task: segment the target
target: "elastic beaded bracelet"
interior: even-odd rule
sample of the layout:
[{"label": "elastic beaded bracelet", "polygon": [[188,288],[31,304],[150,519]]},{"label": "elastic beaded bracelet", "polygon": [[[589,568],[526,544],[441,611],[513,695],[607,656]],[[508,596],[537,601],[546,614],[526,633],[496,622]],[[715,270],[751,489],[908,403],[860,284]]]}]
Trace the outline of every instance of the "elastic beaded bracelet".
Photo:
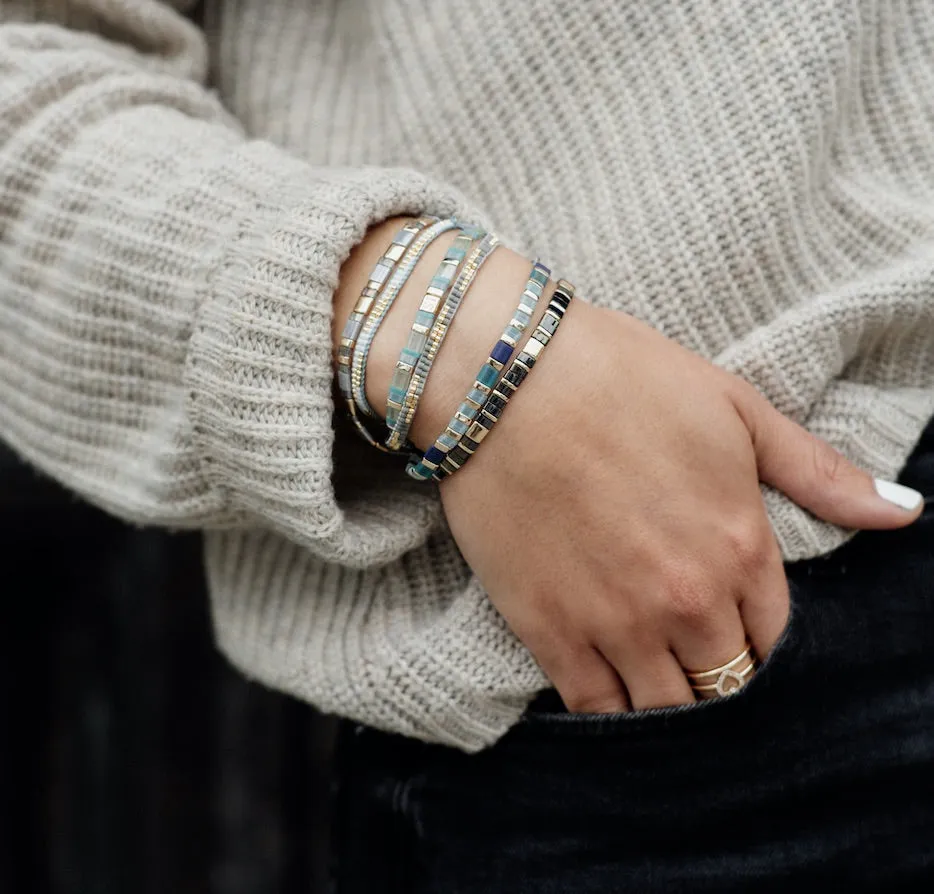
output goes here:
[{"label": "elastic beaded bracelet", "polygon": [[414,417],[431,368],[445,338],[455,315],[480,269],[499,244],[499,238],[492,234],[486,234],[465,262],[434,322],[424,350],[419,358],[408,385],[394,428],[385,445],[395,451],[403,449],[407,443],[408,433]]},{"label": "elastic beaded bracelet", "polygon": [[413,372],[424,350],[438,310],[473,242],[485,234],[479,227],[461,226],[459,234],[449,248],[429,284],[416,313],[407,342],[401,351],[389,386],[385,418],[386,426],[392,431],[395,427]]},{"label": "elastic beaded bracelet", "polygon": [[438,218],[431,216],[424,216],[403,226],[394,237],[389,247],[376,263],[368,280],[346,322],[341,335],[337,359],[337,377],[339,389],[347,407],[351,418],[358,431],[367,442],[382,449],[378,441],[371,435],[358,415],[353,395],[351,365],[358,336],[378,294],[416,236],[427,227],[436,222]]},{"label": "elastic beaded bracelet", "polygon": [[436,238],[448,231],[458,227],[458,223],[454,218],[437,221],[421,232],[411,244],[390,278],[379,295],[365,321],[352,356],[351,372],[353,396],[358,410],[372,417],[378,416],[367,400],[365,385],[368,354],[379,327],[393,303],[426,249]]},{"label": "elastic beaded bracelet", "polygon": [[487,360],[478,372],[472,387],[443,432],[421,458],[413,458],[406,470],[409,475],[417,480],[427,480],[431,478],[450,450],[454,448],[473,422],[497,381],[504,366],[510,360],[519,339],[530,321],[551,273],[549,268],[537,261],[533,265],[518,305],[510,321],[500,338],[493,347]]},{"label": "elastic beaded bracelet", "polygon": [[484,404],[476,420],[464,434],[457,445],[448,453],[434,474],[435,481],[440,481],[460,468],[474,452],[500,417],[509,400],[530,372],[555,333],[575,293],[575,287],[564,280],[560,280],[543,317],[503,377]]}]

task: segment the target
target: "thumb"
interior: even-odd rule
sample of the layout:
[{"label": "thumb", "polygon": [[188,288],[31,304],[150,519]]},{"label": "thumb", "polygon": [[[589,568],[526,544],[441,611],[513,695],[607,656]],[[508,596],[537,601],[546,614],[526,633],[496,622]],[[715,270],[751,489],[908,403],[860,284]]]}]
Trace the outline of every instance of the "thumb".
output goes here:
[{"label": "thumb", "polygon": [[848,460],[826,442],[814,436],[776,410],[750,385],[743,383],[738,395],[734,394],[734,404],[749,431],[756,456],[760,480],[779,489],[795,502],[826,521],[848,528],[881,529],[902,527],[917,519],[923,507],[923,496],[917,491],[896,483],[873,478]]}]

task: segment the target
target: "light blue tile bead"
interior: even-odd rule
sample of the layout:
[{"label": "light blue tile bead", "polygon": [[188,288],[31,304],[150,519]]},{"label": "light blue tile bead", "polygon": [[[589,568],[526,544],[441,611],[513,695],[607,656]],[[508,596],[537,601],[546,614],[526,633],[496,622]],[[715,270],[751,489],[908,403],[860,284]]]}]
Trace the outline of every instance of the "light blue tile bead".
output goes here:
[{"label": "light blue tile bead", "polygon": [[473,388],[468,394],[468,398],[474,402],[482,405],[486,399],[487,393],[477,388]]},{"label": "light blue tile bead", "polygon": [[525,291],[529,292],[538,298],[541,298],[543,291],[543,285],[538,283],[528,282]]},{"label": "light blue tile bead", "polygon": [[441,445],[449,450],[454,448],[457,444],[457,439],[445,433],[437,438],[437,443]]},{"label": "light blue tile bead", "polygon": [[457,419],[452,419],[448,426],[449,429],[459,435],[462,435],[466,431],[468,424]]},{"label": "light blue tile bead", "polygon": [[386,263],[380,262],[375,267],[371,276],[371,280],[379,284],[384,283],[392,270],[392,266]]},{"label": "light blue tile bead", "polygon": [[516,341],[521,337],[522,333],[520,329],[513,325],[508,325],[504,332],[504,338],[510,338],[514,341]]}]

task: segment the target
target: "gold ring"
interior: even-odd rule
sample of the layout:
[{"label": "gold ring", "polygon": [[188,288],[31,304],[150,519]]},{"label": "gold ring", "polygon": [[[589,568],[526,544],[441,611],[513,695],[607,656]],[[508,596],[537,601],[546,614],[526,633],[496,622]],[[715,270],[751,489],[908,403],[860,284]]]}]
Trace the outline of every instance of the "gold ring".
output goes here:
[{"label": "gold ring", "polygon": [[699,698],[706,699],[729,695],[744,687],[755,670],[757,663],[752,653],[751,645],[747,642],[746,646],[742,652],[731,660],[717,667],[702,671],[685,671],[693,691]]}]

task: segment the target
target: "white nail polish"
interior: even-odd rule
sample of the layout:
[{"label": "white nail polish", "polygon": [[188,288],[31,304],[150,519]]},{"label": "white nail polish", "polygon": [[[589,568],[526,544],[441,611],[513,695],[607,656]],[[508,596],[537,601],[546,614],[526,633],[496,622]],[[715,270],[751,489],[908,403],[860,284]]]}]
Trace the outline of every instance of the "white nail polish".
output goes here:
[{"label": "white nail polish", "polygon": [[874,478],[875,489],[880,496],[887,501],[894,504],[907,511],[913,511],[923,502],[923,495],[917,491],[894,482]]}]

